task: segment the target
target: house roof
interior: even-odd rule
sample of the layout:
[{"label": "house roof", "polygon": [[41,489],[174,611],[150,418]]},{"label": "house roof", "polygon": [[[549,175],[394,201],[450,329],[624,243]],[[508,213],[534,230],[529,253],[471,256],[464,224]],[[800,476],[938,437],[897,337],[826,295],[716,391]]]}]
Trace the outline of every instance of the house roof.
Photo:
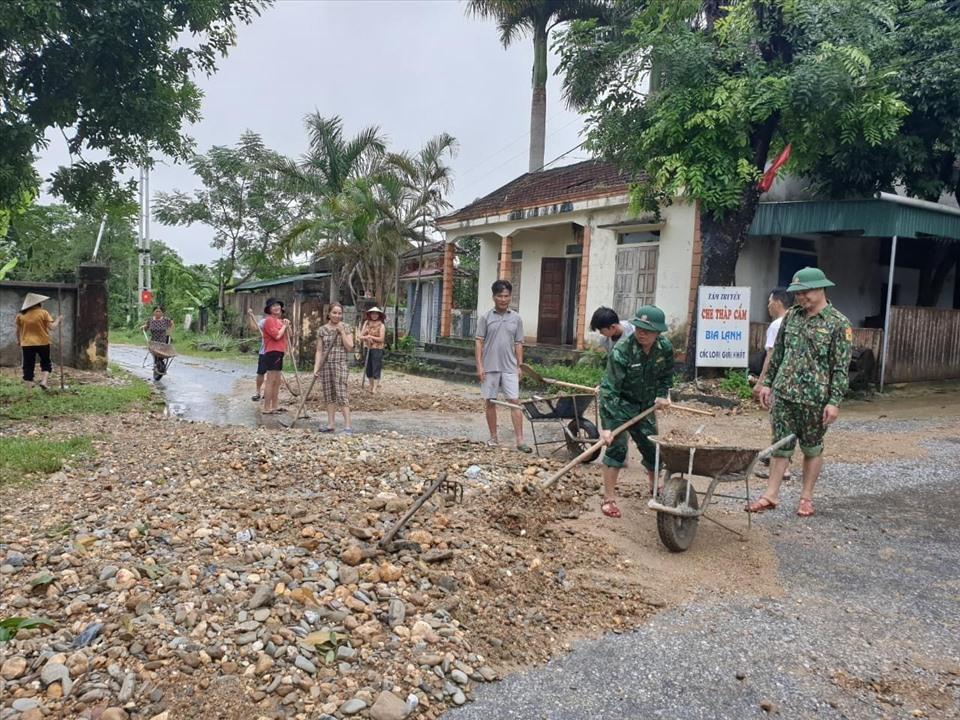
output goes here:
[{"label": "house roof", "polygon": [[281,277],[268,280],[245,282],[233,288],[233,292],[252,292],[263,288],[286,284],[294,283],[300,281],[318,280],[329,276],[329,273],[308,273]]},{"label": "house roof", "polygon": [[612,163],[595,160],[587,160],[579,163],[522,175],[496,190],[447,216],[438,219],[438,223],[448,223],[506,213],[526,208],[627,193],[631,179]]},{"label": "house roof", "polygon": [[[444,250],[445,241],[442,240],[437,242],[425,243],[422,250],[424,257],[433,254],[443,254]],[[412,246],[410,250],[404,252],[401,256],[402,259],[417,259],[420,255],[420,250],[419,246]]]}]

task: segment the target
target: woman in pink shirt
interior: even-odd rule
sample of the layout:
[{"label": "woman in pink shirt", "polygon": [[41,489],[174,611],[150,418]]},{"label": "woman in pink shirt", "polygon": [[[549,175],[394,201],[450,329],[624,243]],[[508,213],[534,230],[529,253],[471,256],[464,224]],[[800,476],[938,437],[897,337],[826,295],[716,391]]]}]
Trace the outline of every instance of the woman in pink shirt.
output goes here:
[{"label": "woman in pink shirt", "polygon": [[266,318],[261,331],[264,344],[264,363],[266,370],[263,391],[263,414],[275,414],[278,410],[278,397],[285,351],[287,341],[286,336],[290,323],[288,319],[281,319],[285,303],[273,298],[269,298],[265,306],[264,311]]}]

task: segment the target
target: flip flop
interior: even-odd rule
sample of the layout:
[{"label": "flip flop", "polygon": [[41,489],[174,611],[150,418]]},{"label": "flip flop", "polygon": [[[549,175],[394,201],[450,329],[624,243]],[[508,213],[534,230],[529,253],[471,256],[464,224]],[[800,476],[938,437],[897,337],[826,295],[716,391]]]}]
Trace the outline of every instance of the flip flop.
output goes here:
[{"label": "flip flop", "polygon": [[772,510],[778,508],[778,503],[769,499],[762,494],[758,499],[751,503],[746,507],[746,511],[752,513],[760,513],[768,510]]},{"label": "flip flop", "polygon": [[601,511],[605,516],[613,518],[621,518],[622,514],[615,500],[611,499],[612,500],[605,500],[601,506]]},{"label": "flip flop", "polygon": [[318,428],[318,432],[321,433],[330,433],[334,432],[334,428],[328,426],[326,427],[322,427]]},{"label": "flip flop", "polygon": [[495,447],[499,446],[499,443],[497,439],[491,438],[486,441],[486,446],[491,447]]},{"label": "flip flop", "polygon": [[253,401],[259,401],[262,399],[262,395],[256,394],[250,398]]},{"label": "flip flop", "polygon": [[813,504],[811,499],[801,497],[796,514],[801,517],[810,517],[816,514]]},{"label": "flip flop", "polygon": [[517,450],[523,453],[527,454],[531,454],[533,451],[531,447],[524,443],[522,443],[516,446]]}]

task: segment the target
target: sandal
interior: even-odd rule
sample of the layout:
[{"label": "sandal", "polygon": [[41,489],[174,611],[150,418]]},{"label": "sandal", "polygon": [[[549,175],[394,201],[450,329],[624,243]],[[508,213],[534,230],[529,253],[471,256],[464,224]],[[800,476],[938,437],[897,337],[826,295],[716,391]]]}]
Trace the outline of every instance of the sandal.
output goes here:
[{"label": "sandal", "polygon": [[612,499],[602,501],[601,510],[605,516],[613,518],[621,518],[622,514],[617,505],[616,500]]},{"label": "sandal", "polygon": [[526,454],[530,454],[533,452],[531,447],[524,443],[516,445],[516,449],[521,452]]},{"label": "sandal", "polygon": [[491,447],[495,447],[499,446],[499,441],[495,438],[491,438],[486,441],[486,446]]},{"label": "sandal", "polygon": [[259,394],[256,394],[251,397],[252,402],[253,401],[259,401],[261,400],[263,396]]},{"label": "sandal", "polygon": [[768,510],[772,510],[778,508],[778,502],[772,500],[763,495],[761,495],[758,499],[751,503],[746,507],[746,511],[752,513],[760,513]]},{"label": "sandal", "polygon": [[801,498],[798,507],[796,514],[801,517],[812,517],[816,512],[812,503],[812,499],[805,498]]},{"label": "sandal", "polygon": [[325,426],[327,427],[322,427],[318,428],[318,432],[321,433],[330,433],[334,432],[334,428],[333,427]]}]

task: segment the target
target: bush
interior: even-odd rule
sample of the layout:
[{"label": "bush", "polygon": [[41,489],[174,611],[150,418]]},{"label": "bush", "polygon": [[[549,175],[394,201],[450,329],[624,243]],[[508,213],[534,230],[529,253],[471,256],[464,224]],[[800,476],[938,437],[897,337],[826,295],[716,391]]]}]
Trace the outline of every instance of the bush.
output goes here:
[{"label": "bush", "polygon": [[686,349],[688,333],[688,324],[684,322],[669,329],[665,336],[671,343],[675,352],[684,352]]},{"label": "bush", "polygon": [[[601,381],[603,374],[603,369],[579,364],[575,366],[557,365],[546,366],[531,364],[532,368],[543,377],[590,387],[596,387]],[[558,392],[569,393],[570,389],[553,385],[548,387],[550,392]],[[540,387],[532,380],[524,375],[523,382],[526,387]]]},{"label": "bush", "polygon": [[414,337],[410,335],[406,335],[401,337],[397,344],[396,353],[412,354],[416,348],[416,341]]},{"label": "bush", "polygon": [[734,395],[742,399],[748,399],[752,397],[752,389],[748,381],[744,372],[732,369],[728,369],[726,374],[719,384],[720,389],[729,394]]}]

